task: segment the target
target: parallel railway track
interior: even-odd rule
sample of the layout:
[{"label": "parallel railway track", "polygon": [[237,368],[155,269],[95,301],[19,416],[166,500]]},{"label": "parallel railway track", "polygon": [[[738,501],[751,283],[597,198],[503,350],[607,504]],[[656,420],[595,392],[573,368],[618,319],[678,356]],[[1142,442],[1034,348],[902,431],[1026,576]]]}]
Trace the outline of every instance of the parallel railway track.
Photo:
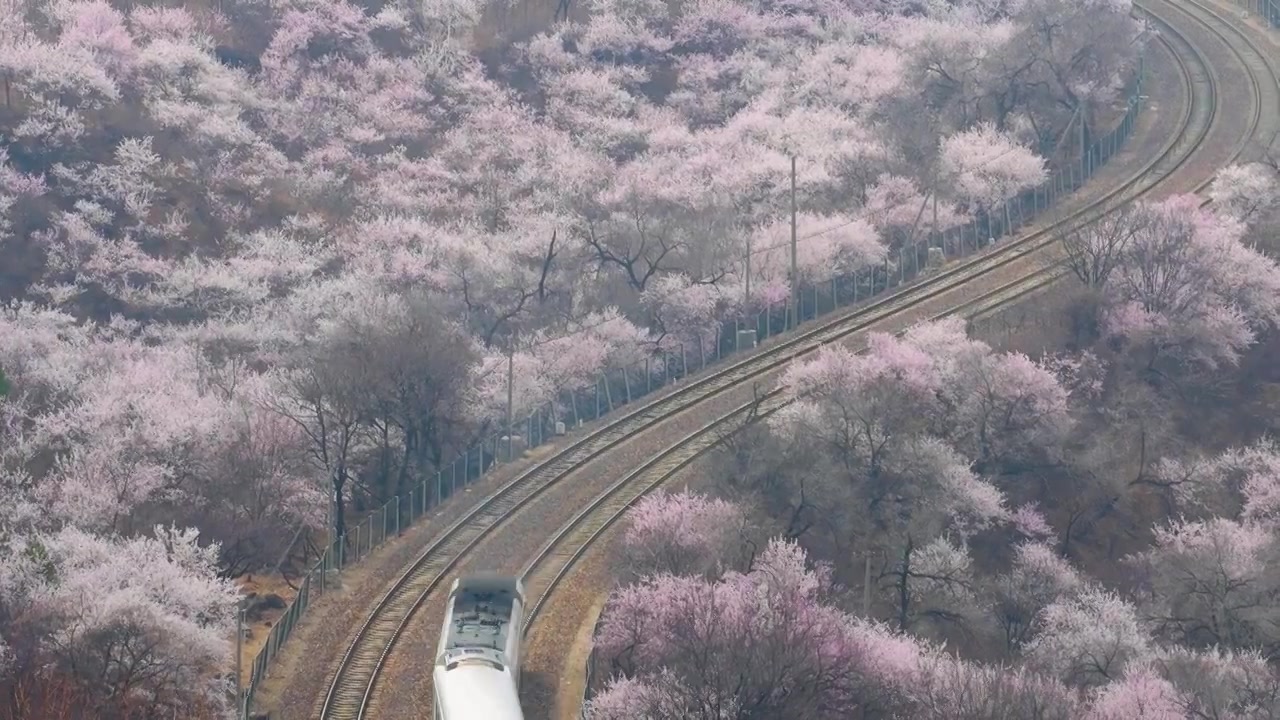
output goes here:
[{"label": "parallel railway track", "polygon": [[[1258,48],[1238,26],[1228,20],[1220,10],[1201,0],[1183,0],[1176,4],[1165,1],[1160,3],[1206,26],[1229,47],[1232,53],[1247,70],[1246,74],[1252,100],[1248,116],[1247,131],[1242,136],[1233,151],[1230,162],[1257,160],[1248,156],[1250,147],[1260,139],[1267,143],[1274,142],[1280,129],[1280,71],[1276,62],[1265,52]],[[1193,193],[1205,192],[1213,178],[1206,178],[1194,188]],[[1265,112],[1266,108],[1272,109],[1270,115]]]},{"label": "parallel railway track", "polygon": [[[523,570],[526,592],[530,600],[523,629],[527,633],[546,608],[559,585],[591,546],[642,497],[672,480],[686,467],[720,443],[722,439],[750,423],[766,418],[787,405],[781,391],[774,389],[756,400],[743,404],[691,433],[679,442],[670,446],[615,483],[557,531]],[[1012,282],[931,318],[938,319],[952,315],[973,316],[1013,303],[1043,287],[1047,280],[1039,274]]]},{"label": "parallel railway track", "polygon": [[[503,486],[429,545],[376,606],[344,654],[324,699],[321,718],[367,718],[380,671],[410,621],[429,596],[445,591],[450,573],[472,549],[534,498],[580,467],[641,433],[730,388],[780,368],[794,358],[864,329],[1054,245],[1058,227],[1085,222],[1159,187],[1197,154],[1218,117],[1218,80],[1212,67],[1181,32],[1159,19],[1165,29],[1160,38],[1178,62],[1188,100],[1176,137],[1149,163],[1109,193],[1059,222],[915,282],[890,296],[814,326],[760,352],[687,383],[684,387],[627,413],[575,442]],[[544,610],[553,590],[588,545],[633,501],[710,446],[722,430],[744,411],[742,407],[700,430],[610,488],[552,539],[528,567],[532,623]],[[1007,303],[1050,282],[1059,270],[1055,263],[982,296],[984,303]],[[1255,114],[1249,132],[1255,131],[1261,118],[1260,86],[1255,76]],[[1196,20],[1220,36],[1204,18]],[[1271,70],[1264,56],[1257,53],[1267,71]],[[1212,12],[1200,6],[1200,14]]]}]

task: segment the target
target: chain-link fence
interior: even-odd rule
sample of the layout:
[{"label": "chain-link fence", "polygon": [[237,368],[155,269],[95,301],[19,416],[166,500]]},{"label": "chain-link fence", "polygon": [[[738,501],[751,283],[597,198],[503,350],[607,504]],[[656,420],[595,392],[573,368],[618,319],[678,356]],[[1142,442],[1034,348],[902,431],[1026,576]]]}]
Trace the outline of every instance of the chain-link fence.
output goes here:
[{"label": "chain-link fence", "polygon": [[[412,489],[406,496],[394,498],[333,543],[303,579],[297,597],[271,631],[268,641],[254,660],[240,707],[246,712],[271,663],[313,598],[329,589],[330,579],[447,499],[490,471],[494,466],[550,441],[573,427],[592,421],[725,358],[787,330],[787,306],[782,303],[746,319],[724,324],[716,330],[715,337],[662,351],[637,366],[609,371],[596,380],[594,386],[562,394],[556,403],[547,403],[519,421],[508,432],[496,433],[467,449],[445,469]],[[864,302],[888,290],[910,282],[946,261],[972,254],[1000,238],[1009,236],[1065,195],[1078,189],[1117,152],[1133,131],[1142,103],[1143,67],[1141,56],[1125,113],[1117,127],[1095,142],[1079,160],[1055,170],[1044,184],[1023,193],[973,221],[895,249],[885,264],[801,287],[798,319],[800,323]]]}]

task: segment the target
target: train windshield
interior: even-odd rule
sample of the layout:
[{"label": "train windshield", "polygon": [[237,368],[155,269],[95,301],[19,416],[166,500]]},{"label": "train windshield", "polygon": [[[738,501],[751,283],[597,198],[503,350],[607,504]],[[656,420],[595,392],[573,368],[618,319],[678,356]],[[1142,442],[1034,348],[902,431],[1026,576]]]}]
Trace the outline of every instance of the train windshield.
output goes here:
[{"label": "train windshield", "polygon": [[503,664],[484,657],[465,657],[449,663],[445,667],[446,671],[452,670],[464,666],[473,666],[488,667],[501,671],[505,670]]}]

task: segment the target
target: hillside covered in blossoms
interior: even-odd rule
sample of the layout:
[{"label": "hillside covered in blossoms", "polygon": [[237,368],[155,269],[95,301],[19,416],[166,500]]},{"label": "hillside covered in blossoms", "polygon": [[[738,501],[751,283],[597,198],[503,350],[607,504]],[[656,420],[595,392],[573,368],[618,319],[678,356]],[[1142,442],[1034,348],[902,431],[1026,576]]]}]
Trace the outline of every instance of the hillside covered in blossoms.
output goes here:
[{"label": "hillside covered in blossoms", "polygon": [[[506,3],[312,0],[224,0],[175,4],[96,0],[0,0],[0,512],[0,717],[216,718],[228,714],[238,579],[303,564],[351,522],[442,469],[470,444],[517,418],[595,384],[604,372],[715,345],[721,325],[784,303],[791,292],[789,242],[794,201],[800,283],[890,265],[900,247],[953,227],[982,224],[1105,131],[1123,109],[1150,32],[1125,0],[910,1],[587,0],[515,29]],[[1007,676],[922,649],[902,633],[957,611],[928,593],[961,593],[941,575],[968,568],[970,541],[1049,523],[1026,492],[1001,481],[1071,456],[1084,413],[1110,413],[1099,387],[1129,386],[1073,355],[1055,361],[1000,354],[949,325],[878,345],[865,357],[831,349],[785,378],[799,402],[759,429],[820,459],[825,510],[782,480],[763,517],[795,519],[757,562],[677,568],[653,563],[633,593],[673,593],[694,603],[732,597],[741,627],[776,627],[751,615],[776,607],[751,590],[771,567],[794,576],[781,611],[841,623],[840,647],[811,646],[768,633],[813,663],[872,683],[867,659],[928,674],[936,698],[980,677],[986,692],[1069,693],[1075,669]],[[1213,212],[1177,199],[1132,211],[1111,237],[1099,229],[1076,238],[1087,286],[1097,338],[1139,369],[1236,368],[1280,317],[1280,273],[1260,242],[1275,197],[1273,168],[1251,164],[1222,173]],[[1047,544],[1026,544],[1012,558],[1019,612],[1053,608],[1042,625],[1016,627],[1058,664],[1111,641],[1146,659],[1137,611],[1083,582]],[[853,621],[805,554],[830,552],[829,538],[804,550],[799,526],[826,523],[849,544],[919,497],[945,497],[911,518],[927,529],[883,533],[887,553],[923,553],[934,585],[894,607],[888,631]],[[1238,572],[1270,577],[1269,484],[1151,482],[1218,514],[1165,529],[1146,558],[1152,579],[1193,595],[1176,562],[1233,546],[1249,558]],[[694,717],[682,657],[663,637],[698,638],[666,624],[596,708],[600,718]],[[1213,630],[1229,655],[1178,654],[1189,677],[1261,679],[1272,617],[1265,613]],[[836,678],[790,718],[848,712],[861,687]],[[1107,692],[1163,692],[1169,682],[1145,665],[1127,676],[1086,668]],[[1205,612],[1164,608],[1195,638]],[[1086,511],[1102,506],[1111,486],[1093,478]],[[1269,445],[1255,447],[1248,467],[1275,469]],[[758,692],[786,694],[794,675],[777,675]],[[743,695],[710,717],[748,717]],[[1113,628],[1103,640],[1069,635],[1083,625]],[[895,481],[891,513],[872,478]],[[1238,467],[1245,455],[1222,455],[1213,468]],[[921,688],[905,669],[892,682]]]}]

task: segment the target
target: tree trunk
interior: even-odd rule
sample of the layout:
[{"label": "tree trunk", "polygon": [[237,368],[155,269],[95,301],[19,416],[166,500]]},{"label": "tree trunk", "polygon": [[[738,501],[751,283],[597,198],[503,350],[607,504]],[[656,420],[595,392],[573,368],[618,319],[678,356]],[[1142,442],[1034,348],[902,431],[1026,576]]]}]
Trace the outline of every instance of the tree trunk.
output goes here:
[{"label": "tree trunk", "polygon": [[340,467],[334,476],[333,483],[335,498],[334,529],[337,537],[342,537],[346,535],[345,513],[346,505],[343,491],[346,483],[346,472],[345,468]]},{"label": "tree trunk", "polygon": [[416,429],[406,429],[404,449],[396,483],[396,496],[403,495],[409,483],[408,475],[410,466],[415,464],[414,459],[418,453],[418,433]]},{"label": "tree trunk", "polygon": [[899,569],[897,582],[899,599],[898,616],[899,630],[904,632],[908,629],[909,619],[909,610],[911,601],[909,584],[910,560],[913,549],[912,539],[908,537]]}]

